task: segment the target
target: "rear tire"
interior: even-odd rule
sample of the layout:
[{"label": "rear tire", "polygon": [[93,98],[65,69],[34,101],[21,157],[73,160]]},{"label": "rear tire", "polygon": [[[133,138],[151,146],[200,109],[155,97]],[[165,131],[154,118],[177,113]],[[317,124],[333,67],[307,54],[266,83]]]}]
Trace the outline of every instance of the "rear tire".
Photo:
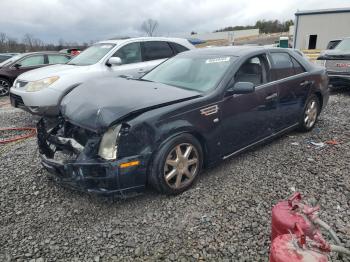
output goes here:
[{"label": "rear tire", "polygon": [[5,96],[6,96],[10,93],[9,92],[11,85],[10,81],[5,78],[0,78],[0,97]]},{"label": "rear tire", "polygon": [[318,119],[318,117],[320,113],[320,103],[319,98],[315,95],[311,95],[306,101],[302,117],[300,121],[300,123],[299,130],[303,132],[307,132],[312,130],[314,127]]},{"label": "rear tire", "polygon": [[162,146],[160,148],[153,159],[149,172],[149,182],[158,192],[171,195],[178,194],[188,189],[193,183],[201,171],[203,163],[203,153],[201,145],[196,138],[189,134],[182,134],[169,140]]}]

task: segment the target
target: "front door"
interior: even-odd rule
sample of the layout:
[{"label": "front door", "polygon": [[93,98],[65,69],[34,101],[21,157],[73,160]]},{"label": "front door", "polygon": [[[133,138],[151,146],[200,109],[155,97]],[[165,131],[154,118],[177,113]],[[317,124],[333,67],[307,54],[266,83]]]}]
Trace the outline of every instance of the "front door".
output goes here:
[{"label": "front door", "polygon": [[234,77],[234,82],[251,82],[255,84],[255,92],[247,94],[229,95],[224,98],[221,105],[222,123],[224,134],[224,143],[225,153],[228,154],[239,150],[274,133],[274,122],[277,114],[278,92],[277,85],[269,81],[269,65],[265,55],[260,55],[251,58],[244,62],[240,68],[236,73]]},{"label": "front door", "polygon": [[130,43],[123,46],[119,49],[113,54],[113,57],[118,57],[121,59],[122,63],[121,65],[112,66],[110,69],[114,75],[119,76],[128,76],[136,78],[140,77],[142,74],[140,73],[144,71],[144,64],[142,60],[141,46],[140,42],[133,42],[135,43]]}]

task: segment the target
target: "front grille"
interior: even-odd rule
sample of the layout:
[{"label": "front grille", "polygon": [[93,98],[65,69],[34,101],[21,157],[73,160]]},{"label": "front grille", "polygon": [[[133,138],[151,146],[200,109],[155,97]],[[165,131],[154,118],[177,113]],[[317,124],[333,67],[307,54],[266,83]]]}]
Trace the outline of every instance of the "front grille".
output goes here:
[{"label": "front grille", "polygon": [[329,72],[346,72],[350,73],[350,60],[326,60],[325,66]]},{"label": "front grille", "polygon": [[10,93],[10,98],[14,100],[15,104],[18,106],[23,106],[24,104],[24,103],[21,97],[17,95]]}]

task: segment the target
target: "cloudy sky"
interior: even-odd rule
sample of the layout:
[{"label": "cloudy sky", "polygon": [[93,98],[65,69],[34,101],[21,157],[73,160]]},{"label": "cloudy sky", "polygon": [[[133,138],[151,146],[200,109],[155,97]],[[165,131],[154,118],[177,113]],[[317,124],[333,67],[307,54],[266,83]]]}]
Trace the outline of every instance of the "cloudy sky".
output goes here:
[{"label": "cloudy sky", "polygon": [[152,18],[159,22],[158,35],[165,35],[195,31],[200,32],[208,32],[228,26],[254,24],[257,19],[277,19],[281,20],[294,19],[294,13],[298,10],[344,7],[350,7],[349,0],[262,0],[140,0],[0,0],[0,31],[5,33],[9,36],[21,39],[24,33],[29,33],[47,42],[56,42],[61,38],[67,41],[75,41],[79,42],[109,38],[116,36],[139,36],[143,34],[140,29],[142,22],[148,18]]}]

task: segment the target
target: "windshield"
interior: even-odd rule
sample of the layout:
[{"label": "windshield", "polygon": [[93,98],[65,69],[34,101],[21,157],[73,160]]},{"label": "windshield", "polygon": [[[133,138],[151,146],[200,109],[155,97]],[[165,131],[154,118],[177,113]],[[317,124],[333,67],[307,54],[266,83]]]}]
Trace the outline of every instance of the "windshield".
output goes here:
[{"label": "windshield", "polygon": [[6,60],[1,63],[0,62],[0,66],[5,66],[10,64],[16,61],[17,60],[18,60],[26,54],[19,54],[14,56],[13,56],[10,58]]},{"label": "windshield", "polygon": [[179,56],[168,60],[157,67],[145,76],[141,78],[143,80],[157,82],[182,88],[186,89],[195,90],[201,92],[205,92],[215,88],[218,83],[228,69],[228,68],[235,58],[230,56],[209,56],[204,58],[202,57],[183,57]]},{"label": "windshield", "polygon": [[116,44],[110,44],[105,43],[107,44],[97,44],[92,46],[88,48],[70,61],[68,64],[75,65],[91,65],[96,63],[102,59],[115,45]]},{"label": "windshield", "polygon": [[349,39],[345,39],[340,42],[334,49],[337,50],[342,51],[346,51],[350,52],[350,37]]}]

